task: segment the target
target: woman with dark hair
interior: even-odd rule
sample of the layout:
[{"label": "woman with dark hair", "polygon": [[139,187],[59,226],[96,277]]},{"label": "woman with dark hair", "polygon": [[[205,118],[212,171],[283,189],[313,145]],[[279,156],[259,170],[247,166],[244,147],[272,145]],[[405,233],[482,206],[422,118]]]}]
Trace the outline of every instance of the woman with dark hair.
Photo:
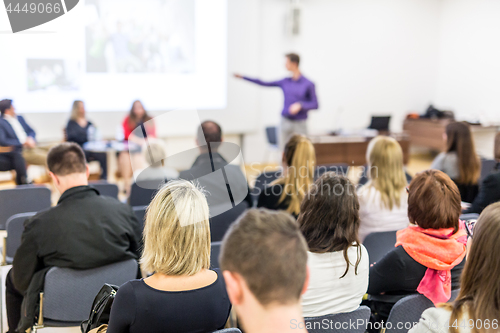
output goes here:
[{"label": "woman with dark hair", "polygon": [[298,218],[298,223],[309,247],[308,256],[308,266],[310,271],[309,286],[302,299],[303,313],[305,317],[316,317],[336,313],[351,312],[358,308],[367,289],[368,285],[369,260],[367,251],[358,239],[358,231],[360,223],[359,212],[359,204],[355,186],[350,182],[348,178],[331,173],[324,173],[313,185],[301,204],[301,212]]},{"label": "woman with dark hair", "polygon": [[437,155],[430,168],[442,171],[448,175],[458,186],[461,196],[461,200],[467,202],[472,202],[477,195],[478,191],[478,184],[481,168],[480,160],[476,153],[475,147],[469,125],[464,122],[453,122],[447,125],[444,137],[446,141],[446,151]]},{"label": "woman with dark hair", "polygon": [[469,238],[467,261],[461,279],[459,295],[453,304],[447,304],[434,308],[429,309],[424,312],[420,321],[410,332],[415,333],[433,332],[438,333],[448,332],[453,333],[466,332],[479,333],[498,332],[500,323],[500,285],[499,281],[500,271],[500,222],[500,203],[495,203],[487,207],[481,214],[473,230],[472,238]]},{"label": "woman with dark hair", "polygon": [[500,201],[500,137],[500,133],[497,133],[495,137],[494,153],[494,157],[496,161],[496,166],[488,176],[483,180],[479,189],[479,192],[472,204],[464,213],[476,213],[480,214],[484,208],[490,204],[495,202]]},{"label": "woman with dark hair", "polygon": [[368,292],[371,296],[370,305],[377,321],[386,320],[393,305],[400,299],[410,294],[421,293],[436,304],[449,301],[452,290],[458,289],[460,276],[465,260],[466,243],[467,239],[463,224],[459,220],[461,209],[460,195],[457,186],[445,173],[437,170],[427,170],[415,176],[408,188],[408,215],[411,226],[397,232],[397,238],[396,247],[370,268],[370,278]]},{"label": "woman with dark hair", "polygon": [[[156,138],[156,132],[155,125],[152,119],[146,111],[141,101],[137,100],[133,102],[130,112],[124,120],[122,124],[123,130],[124,140],[133,142],[141,145],[143,144],[142,131],[141,132],[141,137],[134,136],[134,130],[139,126],[143,125],[147,136],[150,138]],[[121,175],[124,179],[126,193],[129,194],[131,186],[131,182],[134,170],[132,169],[131,158],[138,159],[136,158],[141,158],[142,154],[134,154],[131,157],[128,151],[122,151],[118,157],[118,169]],[[144,161],[136,161],[134,165],[144,166]]]}]

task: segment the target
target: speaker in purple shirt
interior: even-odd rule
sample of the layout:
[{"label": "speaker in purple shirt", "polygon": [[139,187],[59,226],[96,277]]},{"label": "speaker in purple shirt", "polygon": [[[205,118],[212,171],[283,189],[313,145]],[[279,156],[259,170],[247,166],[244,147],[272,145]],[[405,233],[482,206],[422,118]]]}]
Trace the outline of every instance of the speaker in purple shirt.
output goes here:
[{"label": "speaker in purple shirt", "polygon": [[307,119],[308,111],[313,110],[318,108],[318,102],[314,83],[302,75],[299,68],[300,58],[296,53],[291,53],[286,55],[285,67],[293,76],[279,80],[267,82],[259,79],[251,78],[237,74],[233,75],[237,78],[241,78],[259,85],[269,87],[280,87],[284,95],[284,106],[282,111],[281,128],[281,140],[280,145],[282,148],[293,134],[300,134],[307,135]]}]

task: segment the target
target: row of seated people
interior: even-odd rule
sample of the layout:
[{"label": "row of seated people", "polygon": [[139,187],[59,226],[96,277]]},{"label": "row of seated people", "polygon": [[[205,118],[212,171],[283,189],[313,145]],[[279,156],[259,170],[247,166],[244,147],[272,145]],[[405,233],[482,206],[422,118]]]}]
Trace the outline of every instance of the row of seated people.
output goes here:
[{"label": "row of seated people", "polygon": [[[211,332],[223,327],[233,305],[246,332],[268,332],[305,331],[304,327],[297,324],[305,317],[353,311],[361,304],[364,294],[401,296],[419,292],[438,304],[450,299],[451,290],[462,288],[455,304],[426,311],[421,322],[413,332],[442,331],[443,325],[451,318],[481,320],[498,318],[500,290],[498,278],[500,271],[500,249],[497,240],[500,235],[500,203],[489,205],[479,218],[474,233],[474,240],[466,248],[466,234],[459,220],[461,210],[459,189],[447,175],[437,170],[425,171],[414,178],[408,188],[408,214],[411,225],[399,232],[396,247],[377,263],[370,267],[366,250],[359,240],[360,206],[355,186],[344,176],[326,173],[311,186],[302,200],[297,221],[289,213],[260,209],[251,209],[231,226],[223,241],[220,260],[221,270],[210,270],[210,245],[209,204],[201,189],[189,181],[181,180],[169,182],[156,193],[147,211],[142,244],[140,226],[130,208],[114,199],[99,196],[98,192],[87,186],[88,169],[83,151],[75,144],[65,143],[50,149],[47,163],[55,185],[62,195],[57,206],[39,214],[27,221],[21,246],[17,252],[6,282],[6,291],[9,332],[24,331],[33,322],[23,316],[33,300],[32,291],[38,292],[48,267],[66,267],[86,269],[140,256],[142,269],[153,274],[146,278],[128,282],[119,289],[111,311],[108,332]],[[372,313],[383,316],[387,303],[371,302]],[[439,330],[432,330],[435,325],[428,320],[439,321]],[[466,250],[470,255],[465,263]]]}]

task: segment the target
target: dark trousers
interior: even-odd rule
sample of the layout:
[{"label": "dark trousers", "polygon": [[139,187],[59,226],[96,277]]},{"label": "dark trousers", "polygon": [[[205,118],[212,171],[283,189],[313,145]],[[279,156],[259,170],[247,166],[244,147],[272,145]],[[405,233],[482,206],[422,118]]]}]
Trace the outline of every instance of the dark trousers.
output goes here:
[{"label": "dark trousers", "polygon": [[8,274],[6,280],[6,305],[8,325],[9,328],[8,333],[14,333],[19,323],[21,316],[21,305],[24,297],[15,287],[13,283],[12,276],[12,268]]},{"label": "dark trousers", "polygon": [[93,161],[98,161],[100,164],[102,170],[101,179],[106,180],[107,178],[107,153],[103,152],[95,152],[85,151],[86,158],[88,162]]},{"label": "dark trousers", "polygon": [[20,152],[12,151],[14,152],[2,153],[0,155],[0,171],[5,171],[16,170],[16,184],[20,185],[27,183],[27,174],[25,160]]}]

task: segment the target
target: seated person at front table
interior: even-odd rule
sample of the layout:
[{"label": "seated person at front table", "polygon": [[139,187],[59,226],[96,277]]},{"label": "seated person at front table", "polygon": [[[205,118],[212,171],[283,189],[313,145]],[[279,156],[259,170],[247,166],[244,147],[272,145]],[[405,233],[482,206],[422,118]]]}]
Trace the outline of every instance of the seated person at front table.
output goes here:
[{"label": "seated person at front table", "polygon": [[[156,130],[154,122],[145,109],[141,101],[137,100],[133,102],[130,112],[124,120],[122,124],[124,139],[126,142],[130,141],[142,145],[144,141],[143,138],[139,138],[132,133],[139,126],[143,125],[149,139],[156,138]],[[128,151],[121,151],[118,156],[118,169],[124,180],[126,192],[129,194],[134,170],[132,168],[131,159],[134,159],[134,166],[140,165],[142,161],[142,154],[134,153],[131,157]]]},{"label": "seated person at front table", "polygon": [[[500,202],[488,206],[481,214],[473,230],[473,235],[469,240],[467,248],[467,259],[461,279],[459,295],[452,304],[442,304],[435,308],[431,308],[423,312],[421,319],[417,325],[413,326],[409,333],[480,333],[498,333],[498,322],[500,318],[500,285],[499,281],[500,271],[500,217]],[[477,330],[473,330],[474,326]]]},{"label": "seated person at front table", "polygon": [[484,208],[490,204],[495,202],[500,201],[500,133],[497,133],[495,137],[494,155],[497,163],[491,174],[485,177],[479,189],[479,192],[475,200],[473,201],[471,206],[462,213],[476,213],[480,214]]},{"label": "seated person at front table", "polygon": [[144,158],[148,167],[144,169],[135,171],[134,174],[134,178],[136,182],[152,180],[173,180],[178,178],[179,174],[175,169],[168,167],[164,166],[164,161],[166,157],[166,153],[163,141],[156,139],[148,140],[149,145],[148,149],[143,149]]},{"label": "seated person at front table", "polygon": [[[18,332],[24,332],[34,320],[21,315],[21,305],[23,299],[29,303],[38,297],[38,291],[43,287],[44,275],[50,267],[65,267],[77,269],[89,269],[133,258],[137,258],[140,252],[142,228],[130,207],[113,198],[99,195],[98,191],[88,186],[87,180],[89,172],[82,149],[76,143],[62,143],[52,148],[48,153],[47,163],[54,185],[61,194],[57,206],[39,213],[25,222],[25,227],[22,237],[22,242],[14,257],[13,267],[8,274],[6,282],[6,302],[9,332],[13,333],[21,320]],[[37,294],[26,294],[28,288]]]},{"label": "seated person at front table", "polygon": [[459,288],[460,277],[465,261],[467,236],[462,223],[459,219],[461,208],[460,196],[457,186],[446,174],[437,170],[428,170],[416,175],[409,186],[408,201],[408,216],[411,224],[408,228],[398,231],[396,247],[370,268],[368,294],[377,298],[369,302],[373,314],[377,314],[378,320],[386,320],[393,305],[400,299],[407,295],[419,293],[430,299],[434,304],[446,302],[450,299],[451,291]]},{"label": "seated person at front table", "polygon": [[360,207],[360,219],[359,238],[362,243],[367,235],[374,232],[394,231],[406,228],[409,224],[407,213],[407,195],[406,191],[407,181],[403,167],[403,155],[401,147],[395,139],[384,136],[378,136],[369,143],[367,151],[368,173],[370,179],[368,183],[359,188],[358,192]]},{"label": "seated person at front table", "polygon": [[[302,298],[303,317],[317,317],[331,314],[355,311],[360,305],[368,287],[369,260],[367,250],[358,240],[359,218],[359,204],[355,186],[351,183],[347,177],[339,176],[332,172],[327,172],[316,181],[302,202],[300,214],[297,221],[308,245],[309,286]],[[344,190],[338,192],[339,187]]]},{"label": "seated person at front table", "polygon": [[445,133],[443,137],[446,142],[446,151],[439,154],[432,163],[430,169],[435,169],[445,172],[457,185],[460,192],[462,201],[472,203],[478,192],[478,182],[480,177],[481,167],[481,163],[479,157],[477,156],[474,143],[469,125],[464,122],[454,122],[447,125]]},{"label": "seated person at front table", "polygon": [[155,333],[212,332],[223,328],[229,315],[231,307],[227,294],[223,277],[219,270],[210,270],[210,236],[209,213],[206,198],[198,188],[190,182],[182,180],[170,181],[158,191],[148,208],[144,232],[144,249],[141,260],[142,270],[155,273],[144,279],[130,281],[121,286],[113,303],[107,333]]},{"label": "seated person at front table", "polygon": [[310,140],[303,135],[295,134],[290,139],[285,146],[282,160],[283,168],[283,176],[264,188],[259,197],[257,206],[275,210],[284,210],[296,217],[300,214],[300,205],[314,180],[314,172],[316,163],[315,150]]},{"label": "seated person at front table", "polygon": [[[198,129],[196,142],[201,154],[196,159],[190,169],[180,172],[179,178],[187,180],[197,180],[204,189],[206,194],[208,203],[211,209],[216,206],[225,205],[229,197],[229,191],[232,194],[233,200],[238,201],[245,200],[251,208],[252,202],[246,178],[239,166],[229,164],[218,151],[219,147],[223,141],[221,127],[216,123],[212,121],[204,121]],[[221,182],[219,177],[202,177],[209,175],[214,172],[213,167],[216,171],[222,169],[226,172],[227,182]],[[210,153],[208,147],[210,146]]]},{"label": "seated person at front table", "polygon": [[[75,142],[83,148],[84,144],[89,141],[89,135],[89,129],[95,131],[94,125],[86,117],[86,113],[85,106],[83,101],[75,100],[73,103],[70,119],[67,124],[66,129],[66,141],[71,142]],[[84,150],[87,161],[99,161],[102,170],[101,177],[103,179],[107,179],[107,154],[104,152],[92,152]],[[96,138],[90,138],[92,141]]]},{"label": "seated person at front table", "polygon": [[21,152],[15,150],[14,147],[0,147],[0,171],[7,171],[16,170],[16,178],[15,180],[17,185],[28,184],[27,177],[26,164]]},{"label": "seated person at front table", "polygon": [[226,284],[226,288],[231,302],[246,333],[295,332],[307,332],[304,326],[300,300],[308,285],[307,254],[307,245],[295,221],[288,213],[272,211],[264,209],[251,209],[231,226],[223,241],[221,251],[220,262]]}]

